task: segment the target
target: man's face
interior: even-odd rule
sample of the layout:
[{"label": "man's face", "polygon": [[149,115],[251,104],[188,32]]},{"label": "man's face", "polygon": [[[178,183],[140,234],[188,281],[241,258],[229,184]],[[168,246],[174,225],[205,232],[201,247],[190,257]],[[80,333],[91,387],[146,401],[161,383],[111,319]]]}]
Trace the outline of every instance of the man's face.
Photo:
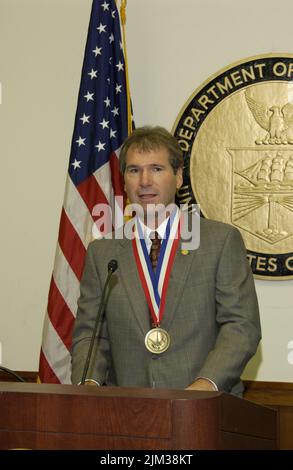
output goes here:
[{"label": "man's face", "polygon": [[131,203],[136,203],[142,206],[145,215],[147,214],[147,205],[162,204],[166,206],[175,202],[175,198],[176,190],[180,188],[182,184],[182,170],[180,167],[175,175],[169,160],[169,154],[167,149],[163,147],[147,152],[140,152],[137,148],[130,148],[127,153],[126,160],[126,167],[124,175],[125,186],[125,190]]}]

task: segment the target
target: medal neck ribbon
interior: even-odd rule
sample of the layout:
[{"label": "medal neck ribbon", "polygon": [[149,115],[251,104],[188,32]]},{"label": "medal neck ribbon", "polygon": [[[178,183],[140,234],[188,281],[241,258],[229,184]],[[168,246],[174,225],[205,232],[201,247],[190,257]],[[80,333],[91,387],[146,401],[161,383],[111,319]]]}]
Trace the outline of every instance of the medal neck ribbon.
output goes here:
[{"label": "medal neck ribbon", "polygon": [[139,275],[146,298],[151,314],[154,326],[159,327],[162,320],[165,308],[167,290],[180,236],[180,215],[178,209],[171,213],[166,228],[165,235],[162,241],[157,267],[155,272],[153,271],[145,240],[143,235],[143,231],[139,219],[136,220],[135,229],[135,235],[132,241],[132,245],[135,259]]}]

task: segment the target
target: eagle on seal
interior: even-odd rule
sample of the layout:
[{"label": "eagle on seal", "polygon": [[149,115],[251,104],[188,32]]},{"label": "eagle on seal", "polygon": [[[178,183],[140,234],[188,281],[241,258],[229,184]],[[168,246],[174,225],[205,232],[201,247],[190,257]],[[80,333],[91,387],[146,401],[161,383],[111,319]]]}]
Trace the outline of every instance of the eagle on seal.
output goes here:
[{"label": "eagle on seal", "polygon": [[289,102],[282,107],[281,106],[273,105],[269,108],[262,103],[257,101],[250,96],[246,89],[245,96],[247,104],[255,120],[267,133],[263,139],[256,140],[255,143],[259,145],[263,144],[267,145],[282,144],[289,144],[293,145],[293,102]]}]

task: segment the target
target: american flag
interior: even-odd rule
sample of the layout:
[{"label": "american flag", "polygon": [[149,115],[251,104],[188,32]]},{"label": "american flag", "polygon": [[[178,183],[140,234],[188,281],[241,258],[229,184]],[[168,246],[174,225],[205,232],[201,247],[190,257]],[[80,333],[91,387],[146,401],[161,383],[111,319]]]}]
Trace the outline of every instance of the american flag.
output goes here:
[{"label": "american flag", "polygon": [[77,300],[79,296],[79,285],[83,269],[87,245],[93,238],[93,226],[94,222],[93,209],[97,204],[105,204],[115,210],[114,196],[124,197],[122,179],[119,170],[119,148],[131,130],[131,120],[126,71],[121,35],[119,14],[114,0],[93,0],[75,121],[64,201],[61,216],[54,268],[49,291],[47,311],[44,324],[42,347],[40,356],[39,377],[41,382],[50,383],[70,383],[70,352],[72,331],[77,309]]}]

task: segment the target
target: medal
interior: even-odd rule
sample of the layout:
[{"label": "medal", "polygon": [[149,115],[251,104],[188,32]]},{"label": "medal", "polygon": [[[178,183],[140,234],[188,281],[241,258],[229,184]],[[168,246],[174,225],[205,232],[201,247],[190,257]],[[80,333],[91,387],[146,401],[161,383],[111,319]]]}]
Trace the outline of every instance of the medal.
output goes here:
[{"label": "medal", "polygon": [[148,331],[148,332],[145,337],[145,345],[147,349],[151,352],[155,354],[160,354],[166,351],[168,348],[170,344],[170,337],[167,331],[159,327],[157,327]]},{"label": "medal", "polygon": [[171,215],[168,221],[164,238],[163,238],[156,272],[153,271],[143,234],[142,228],[138,218],[136,223],[135,236],[132,240],[133,251],[139,275],[149,308],[152,319],[152,324],[154,328],[148,331],[145,336],[145,346],[152,354],[160,354],[164,352],[169,348],[170,342],[170,337],[168,332],[160,327],[165,308],[167,290],[172,268],[180,238],[180,214],[176,209]]}]

